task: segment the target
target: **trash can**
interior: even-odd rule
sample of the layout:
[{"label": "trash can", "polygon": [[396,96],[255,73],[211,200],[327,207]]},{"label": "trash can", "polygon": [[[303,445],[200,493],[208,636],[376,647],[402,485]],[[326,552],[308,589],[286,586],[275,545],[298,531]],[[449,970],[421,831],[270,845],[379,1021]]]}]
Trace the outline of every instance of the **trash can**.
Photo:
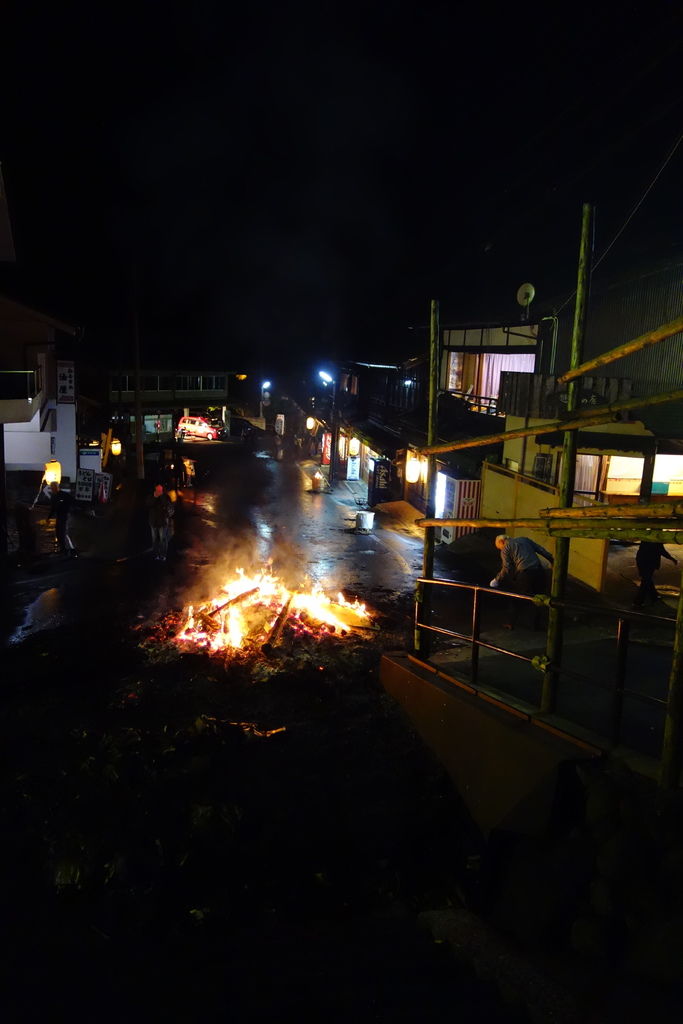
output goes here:
[{"label": "trash can", "polygon": [[366,511],[359,511],[356,516],[356,533],[369,534],[372,530],[374,522],[374,512]]}]

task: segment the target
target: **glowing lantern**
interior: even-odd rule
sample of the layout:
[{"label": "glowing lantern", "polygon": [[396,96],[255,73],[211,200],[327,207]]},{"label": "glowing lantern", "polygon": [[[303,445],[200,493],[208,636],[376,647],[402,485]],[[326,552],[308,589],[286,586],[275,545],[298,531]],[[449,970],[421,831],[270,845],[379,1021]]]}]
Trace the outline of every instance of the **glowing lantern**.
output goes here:
[{"label": "glowing lantern", "polygon": [[416,483],[420,477],[420,460],[414,456],[407,459],[406,468],[406,479],[408,483]]},{"label": "glowing lantern", "polygon": [[49,485],[54,482],[58,484],[61,482],[61,464],[56,459],[52,459],[45,464],[44,477],[45,482]]},{"label": "glowing lantern", "polygon": [[314,429],[316,422],[315,418],[309,416],[306,421],[306,428],[310,431]]},{"label": "glowing lantern", "polygon": [[114,456],[120,456],[122,449],[122,445],[120,439],[113,439],[111,443],[111,454]]},{"label": "glowing lantern", "polygon": [[354,457],[358,456],[360,451],[360,439],[354,437],[349,440],[349,456]]}]

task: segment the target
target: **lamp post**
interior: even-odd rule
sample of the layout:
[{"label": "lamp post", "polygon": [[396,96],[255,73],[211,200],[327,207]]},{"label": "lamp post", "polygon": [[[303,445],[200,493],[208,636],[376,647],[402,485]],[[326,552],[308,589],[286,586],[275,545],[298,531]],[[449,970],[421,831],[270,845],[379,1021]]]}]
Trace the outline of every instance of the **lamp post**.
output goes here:
[{"label": "lamp post", "polygon": [[332,385],[332,392],[330,417],[331,439],[330,464],[328,479],[329,486],[332,487],[336,480],[336,474],[338,451],[338,430],[336,400],[337,383],[335,379],[325,371],[319,371],[319,375],[325,385]]},{"label": "lamp post", "polygon": [[269,390],[271,387],[271,382],[268,380],[262,382],[260,396],[260,419],[263,419],[263,411],[264,405],[268,405],[270,401],[270,395]]}]

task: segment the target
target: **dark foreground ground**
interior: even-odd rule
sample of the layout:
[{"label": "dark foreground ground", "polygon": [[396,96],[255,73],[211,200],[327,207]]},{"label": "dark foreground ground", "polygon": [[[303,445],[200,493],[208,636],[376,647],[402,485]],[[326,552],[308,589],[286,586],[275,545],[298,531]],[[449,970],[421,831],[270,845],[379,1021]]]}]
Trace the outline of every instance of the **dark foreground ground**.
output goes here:
[{"label": "dark foreground ground", "polygon": [[306,1017],[329,1021],[441,1020],[446,1012],[471,1021],[524,1020],[524,1014],[503,1005],[498,994],[416,926],[417,913],[454,902],[479,841],[448,781],[377,682],[378,650],[369,642],[330,640],[299,644],[277,660],[255,659],[229,665],[201,655],[176,656],[159,635],[127,628],[103,652],[101,634],[46,633],[4,653],[2,816],[2,914],[8,939],[3,960],[2,1002],[5,1019],[95,1019],[107,1021],[231,1016],[238,1020]]}]

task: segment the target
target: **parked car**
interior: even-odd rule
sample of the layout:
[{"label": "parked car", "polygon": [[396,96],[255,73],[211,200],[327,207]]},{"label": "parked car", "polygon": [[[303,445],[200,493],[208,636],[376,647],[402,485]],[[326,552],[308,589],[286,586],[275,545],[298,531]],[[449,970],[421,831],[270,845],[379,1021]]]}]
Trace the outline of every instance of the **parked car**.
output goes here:
[{"label": "parked car", "polygon": [[177,441],[181,441],[187,438],[194,438],[208,440],[215,440],[220,438],[225,430],[221,420],[214,421],[202,416],[182,416],[176,428],[175,437]]},{"label": "parked car", "polygon": [[254,429],[250,421],[240,416],[232,414],[230,417],[230,436],[245,439]]}]

